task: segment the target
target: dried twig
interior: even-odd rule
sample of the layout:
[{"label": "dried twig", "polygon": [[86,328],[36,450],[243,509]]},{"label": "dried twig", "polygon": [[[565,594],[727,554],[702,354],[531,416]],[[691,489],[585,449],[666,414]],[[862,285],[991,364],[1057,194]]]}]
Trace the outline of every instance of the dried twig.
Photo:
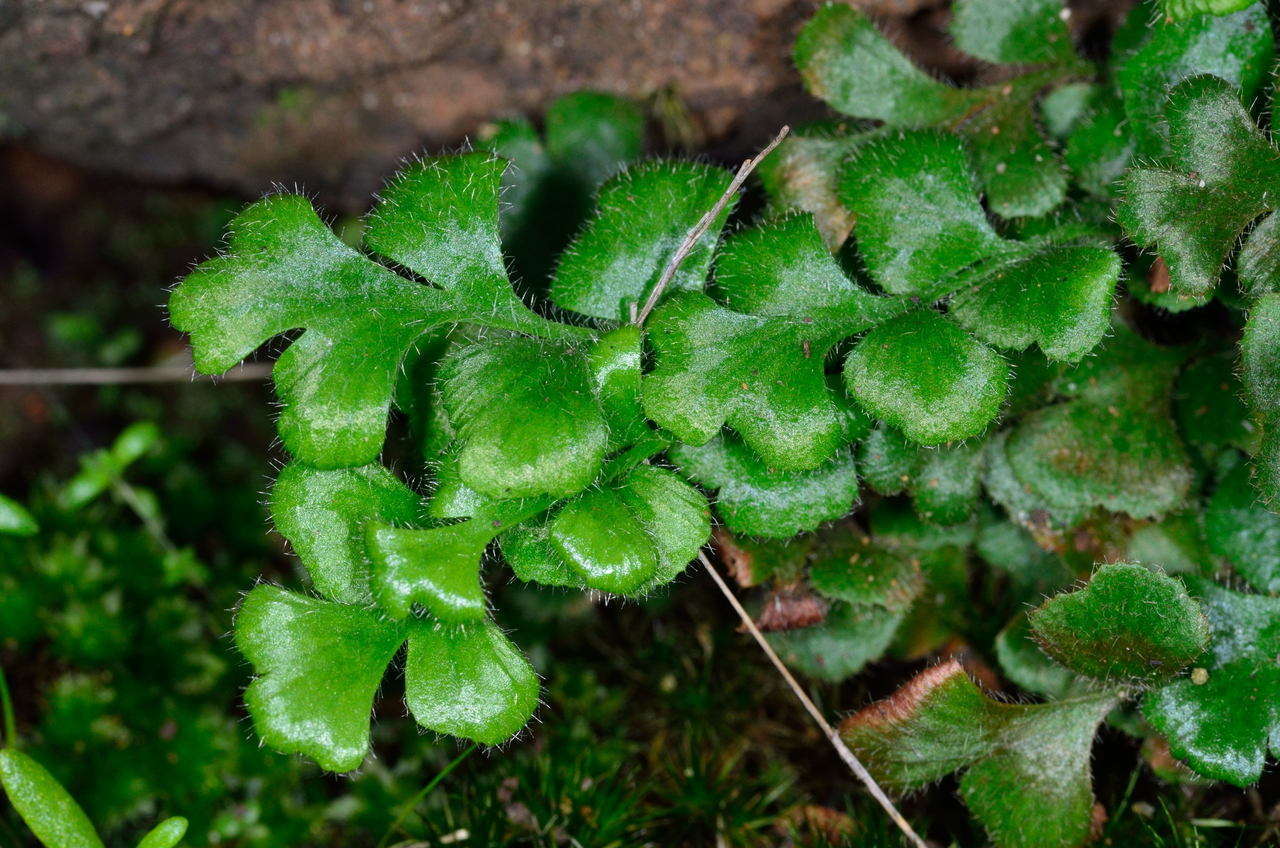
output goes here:
[{"label": "dried twig", "polygon": [[[11,369],[0,371],[0,386],[107,385],[188,382],[203,376],[196,373],[190,364],[179,364],[144,367],[97,368]],[[255,381],[269,378],[272,365],[264,363],[242,364],[232,369],[216,379],[228,381]]]},{"label": "dried twig", "polygon": [[699,559],[765,654],[833,746],[840,757],[904,834],[916,848],[929,848],[926,842],[917,834],[852,751],[848,747],[812,701],[781,660],[704,553],[700,551]]},{"label": "dried twig", "polygon": [[692,251],[703,235],[732,199],[755,168],[782,142],[789,132],[789,127],[783,126],[773,140],[756,156],[743,162],[726,190],[708,212],[689,230],[651,291],[642,308],[634,315],[633,322],[638,325],[642,324],[655,307],[680,266]]}]

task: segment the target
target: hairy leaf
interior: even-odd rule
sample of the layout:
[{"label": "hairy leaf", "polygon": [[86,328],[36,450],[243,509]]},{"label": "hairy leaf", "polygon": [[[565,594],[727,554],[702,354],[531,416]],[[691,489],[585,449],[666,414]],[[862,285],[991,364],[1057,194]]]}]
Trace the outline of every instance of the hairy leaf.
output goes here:
[{"label": "hairy leaf", "polygon": [[1280,294],[1267,294],[1258,298],[1251,311],[1240,342],[1241,350],[1242,379],[1254,410],[1263,428],[1255,460],[1255,483],[1268,507],[1280,510]]},{"label": "hairy leaf", "polygon": [[1257,434],[1244,399],[1243,387],[1236,372],[1236,355],[1234,351],[1222,351],[1200,357],[1189,363],[1179,376],[1175,391],[1175,416],[1184,439],[1207,455],[1228,446],[1250,451],[1256,447]]},{"label": "hairy leaf", "polygon": [[1169,680],[1200,655],[1209,641],[1209,628],[1206,618],[1178,580],[1138,564],[1118,563],[1100,566],[1082,589],[1052,597],[1030,614],[1031,627],[1037,641],[1051,657],[1071,670],[1101,680],[1149,684]]},{"label": "hairy leaf", "polygon": [[1033,848],[1080,845],[1088,836],[1093,803],[1089,770],[1089,755],[1096,727],[1117,700],[1109,693],[1098,693],[1040,705],[1017,705],[998,702],[983,694],[954,659],[923,672],[892,696],[844,720],[840,733],[882,784],[899,791],[911,790],[961,769],[960,795],[1000,848]]},{"label": "hairy leaf", "polygon": [[392,623],[370,609],[310,598],[265,584],[249,593],[236,619],[236,641],[258,675],[246,690],[246,702],[263,741],[282,752],[304,754],[329,771],[349,771],[360,766],[369,750],[369,724],[374,698],[386,668],[407,638],[406,696],[412,713],[425,728],[495,745],[518,732],[532,714],[537,701],[538,681],[527,661],[492,622],[482,621],[454,627],[423,619]]},{"label": "hairy leaf", "polygon": [[509,284],[498,245],[497,212],[499,183],[506,164],[483,153],[428,159],[405,170],[391,184],[367,224],[366,247],[425,278],[431,285],[416,283],[344,245],[320,219],[304,197],[280,194],[252,205],[233,220],[227,254],[201,264],[170,296],[173,325],[191,335],[197,369],[210,374],[227,370],[269,339],[293,329],[306,329],[278,359],[273,376],[284,406],[279,424],[282,439],[294,455],[321,468],[363,465],[378,457],[397,373],[407,353],[429,330],[463,321],[561,339],[582,336],[582,330],[546,321],[526,308]]},{"label": "hairy leaf", "polygon": [[871,539],[847,530],[839,535],[833,532],[825,534],[810,566],[810,580],[814,588],[824,596],[851,604],[877,605],[892,611],[900,611],[909,606],[924,587],[919,560],[877,543]]},{"label": "hairy leaf", "polygon": [[823,623],[809,627],[769,634],[768,639],[788,665],[818,679],[837,682],[855,674],[884,654],[902,621],[903,614],[878,605],[850,604],[841,603],[833,605]]},{"label": "hairy leaf", "polygon": [[996,657],[1004,675],[1023,689],[1053,699],[1069,698],[1090,693],[1090,687],[1075,673],[1049,659],[1032,637],[1029,620],[1026,614],[1019,612],[1014,618],[997,636],[994,643]]},{"label": "hairy leaf", "polygon": [[376,522],[366,523],[366,541],[374,566],[373,594],[380,607],[394,619],[404,619],[416,604],[421,604],[442,621],[452,624],[474,622],[484,617],[486,606],[480,578],[480,562],[490,542],[507,529],[544,511],[553,502],[546,498],[485,503],[471,518],[441,526],[419,529],[403,529]]},{"label": "hairy leaf", "polygon": [[304,754],[328,771],[343,772],[359,768],[368,752],[370,716],[375,695],[386,668],[404,640],[405,628],[388,624],[371,610],[305,597],[274,586],[260,585],[248,594],[235,620],[236,644],[258,674],[244,695],[258,733],[268,745],[282,752]]},{"label": "hairy leaf", "polygon": [[1050,359],[1073,362],[1096,347],[1107,329],[1113,293],[1120,271],[1120,258],[1112,251],[1090,246],[1079,245],[1048,248],[1000,267],[986,275],[983,281],[957,293],[951,300],[950,315],[981,339],[998,347],[1019,350],[1035,343]]},{"label": "hairy leaf", "polygon": [[874,430],[859,447],[860,470],[870,486],[881,494],[890,495],[906,492],[911,494],[916,512],[925,520],[939,524],[958,524],[971,516],[980,494],[980,481],[985,461],[984,444],[977,441],[924,448],[909,441],[896,429],[882,425]]},{"label": "hairy leaf", "polygon": [[1225,15],[1253,5],[1258,0],[1160,0],[1160,5],[1165,14],[1172,19],[1182,19],[1204,14]]},{"label": "hairy leaf", "polygon": [[[1126,129],[1135,139],[1138,157],[1161,156],[1171,145],[1177,158],[1178,139],[1172,100],[1166,107],[1166,98],[1171,88],[1188,76],[1211,74],[1225,80],[1247,100],[1253,98],[1265,83],[1272,63],[1274,42],[1265,11],[1260,6],[1224,17],[1200,16],[1180,21],[1159,20],[1149,27],[1150,36],[1121,60],[1115,70],[1117,86],[1121,93],[1127,118]],[[1135,15],[1149,14],[1148,10],[1136,9]]]},{"label": "hairy leaf", "polygon": [[[857,239],[872,275],[889,291],[933,299],[953,292],[951,315],[980,338],[998,346],[1018,350],[1035,343],[1051,358],[1074,362],[1094,347],[1105,333],[1112,295],[1121,270],[1118,256],[1078,232],[1020,242],[1000,237],[988,222],[974,188],[964,151],[957,139],[937,133],[912,133],[868,143],[859,148],[846,165],[841,196],[858,218]],[[900,213],[906,207],[917,211],[908,217]]]},{"label": "hairy leaf", "polygon": [[1070,63],[1075,60],[1075,50],[1063,13],[1064,5],[1056,0],[958,0],[949,30],[958,48],[969,54],[994,63],[1013,64],[1034,64],[1054,62]]},{"label": "hairy leaf", "polygon": [[450,420],[457,423],[460,452],[458,458],[460,479],[468,486],[488,497],[515,498],[542,495],[570,495],[585,488],[597,475],[608,447],[609,433],[586,359],[569,348],[525,338],[478,342],[453,351],[442,364],[440,380],[442,401]]},{"label": "hairy leaf", "polygon": [[[597,213],[562,256],[551,284],[551,297],[557,305],[591,317],[626,322],[632,307],[643,303],[687,233],[715,203],[729,186],[731,176],[722,169],[690,162],[651,162],[637,165],[607,182],[599,192]],[[711,264],[713,251],[726,218],[733,206],[730,202],[704,234],[672,278],[668,291],[702,288]]]},{"label": "hairy leaf", "polygon": [[[827,252],[809,216],[795,216],[746,231],[727,242],[719,262],[727,271],[717,275],[717,290],[732,308],[726,308],[702,293],[678,292],[651,316],[648,333],[656,363],[642,385],[644,409],[653,420],[687,444],[700,445],[712,439],[726,423],[771,467],[781,470],[808,470],[830,459],[845,440],[846,416],[824,376],[824,355],[838,342],[907,309],[908,304],[871,294],[848,279]],[[735,311],[735,303],[754,312]]]},{"label": "hairy leaf", "polygon": [[1212,631],[1210,646],[1191,674],[1147,695],[1143,713],[1156,729],[1167,738],[1173,754],[1202,775],[1245,787],[1258,780],[1269,748],[1280,754],[1280,667],[1275,660],[1280,654],[1280,599],[1234,592],[1199,578],[1187,578],[1188,587],[1201,601]]},{"label": "hairy leaf", "polygon": [[361,604],[371,600],[369,577],[371,565],[365,546],[365,525],[372,521],[409,525],[419,518],[420,502],[418,497],[385,468],[375,465],[347,469],[321,470],[294,461],[282,471],[271,492],[271,513],[274,526],[290,543],[305,566],[317,591],[326,598],[344,603]]},{"label": "hairy leaf", "polygon": [[[1241,104],[1236,87],[1214,76],[1195,76],[1180,83],[1170,92],[1167,109],[1170,155],[1166,167],[1133,169],[1124,179],[1117,219],[1136,243],[1155,247],[1168,265],[1171,289],[1192,296],[1212,291],[1241,231],[1256,218],[1276,207],[1269,195],[1280,176],[1280,154],[1270,145]],[[1256,273],[1241,280],[1247,286],[1259,292],[1271,289],[1277,282]]]},{"label": "hairy leaf", "polygon": [[642,464],[613,480],[564,502],[540,522],[532,522],[508,532],[502,539],[502,551],[520,578],[547,584],[588,587],[615,594],[640,594],[671,581],[693,560],[711,533],[709,509],[703,496],[668,470]]},{"label": "hairy leaf", "polygon": [[676,445],[667,454],[685,475],[709,489],[717,490],[716,513],[731,531],[756,536],[784,539],[817,528],[819,524],[846,516],[858,502],[857,468],[850,449],[842,449],[831,459],[814,469],[806,471],[780,471],[771,469],[733,434],[722,434],[701,446]]},{"label": "hairy leaf", "polygon": [[1075,55],[1060,14],[1063,6],[1050,0],[1020,0],[1016,2],[969,0],[958,5],[953,31],[959,46],[991,59],[1031,65],[1026,72],[994,85],[963,90],[934,79],[917,68],[886,39],[863,13],[843,4],[824,5],[801,32],[795,46],[794,58],[809,91],[848,115],[881,120],[894,127],[951,129],[964,134],[973,148],[977,169],[994,210],[1005,217],[1043,214],[1064,198],[1066,181],[1060,161],[1036,125],[1034,104],[1043,91],[1080,75],[1085,67]]},{"label": "hairy leaf", "polygon": [[1250,483],[1247,465],[1240,463],[1220,482],[1209,503],[1203,519],[1205,534],[1209,548],[1216,554],[1228,560],[1236,571],[1258,591],[1271,594],[1280,593],[1280,516],[1263,507],[1257,492]]},{"label": "hairy leaf", "polygon": [[[861,146],[847,161],[841,184],[841,197],[858,219],[856,230],[859,249],[876,281],[891,293],[917,295],[944,294],[951,289],[942,285],[957,273],[994,254],[1004,252],[1008,246],[990,224],[978,200],[977,190],[961,140],[936,131],[893,135]],[[914,210],[911,215],[902,215],[904,207]]]},{"label": "hairy leaf", "polygon": [[859,341],[846,360],[844,376],[850,394],[871,412],[921,444],[934,445],[979,434],[994,420],[1006,395],[1009,377],[1009,363],[945,318],[929,310],[919,310],[876,328]]},{"label": "hairy leaf", "polygon": [[494,623],[483,623],[450,628],[419,624],[410,635],[405,675],[406,701],[416,720],[425,728],[491,745],[499,744],[519,732],[531,717],[537,705],[539,688],[537,677],[527,660]]},{"label": "hairy leaf", "polygon": [[[1003,457],[992,455],[988,488],[994,484],[1006,493],[997,497],[1014,512],[1044,509],[1070,520],[1094,505],[1138,517],[1154,517],[1174,509],[1183,502],[1193,478],[1188,458],[1170,416],[1169,391],[1182,355],[1178,351],[1158,348],[1121,328],[1095,357],[1087,359],[1057,381],[1069,400],[1034,411],[1014,427],[1005,444]],[[1008,474],[1007,485],[997,475]]]}]

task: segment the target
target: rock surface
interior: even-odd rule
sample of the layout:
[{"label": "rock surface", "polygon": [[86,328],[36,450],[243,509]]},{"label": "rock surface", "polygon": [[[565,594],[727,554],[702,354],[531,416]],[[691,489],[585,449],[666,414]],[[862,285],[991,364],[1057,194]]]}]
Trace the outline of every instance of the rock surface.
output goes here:
[{"label": "rock surface", "polygon": [[[12,0],[0,5],[0,131],[50,156],[139,179],[206,184],[254,195],[273,182],[302,185],[344,209],[359,209],[399,158],[416,151],[461,145],[495,115],[533,114],[558,93],[588,87],[649,99],[657,115],[667,114],[665,137],[735,157],[767,140],[779,125],[821,115],[821,107],[803,92],[788,56],[796,31],[818,5],[814,0],[209,0]],[[893,36],[931,57],[931,67],[962,75],[965,65],[943,47],[941,0],[865,0],[859,4],[888,16]],[[688,112],[670,116],[659,104],[685,103]]]}]

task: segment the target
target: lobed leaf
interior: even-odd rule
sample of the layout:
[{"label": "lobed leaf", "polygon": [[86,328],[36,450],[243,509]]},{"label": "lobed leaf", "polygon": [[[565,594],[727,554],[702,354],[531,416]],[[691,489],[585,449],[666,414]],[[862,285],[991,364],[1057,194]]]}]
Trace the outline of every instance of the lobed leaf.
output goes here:
[{"label": "lobed leaf", "polygon": [[969,141],[992,208],[1005,217],[1043,214],[1062,202],[1067,184],[1059,158],[1036,125],[1034,104],[1043,91],[1081,75],[1085,66],[1076,57],[1061,17],[1061,3],[1036,0],[1000,3],[989,0],[971,0],[958,4],[952,30],[960,46],[989,58],[1018,56],[1019,64],[1034,56],[1025,72],[999,84],[976,88],[957,88],[929,77],[900,53],[875,27],[865,14],[841,3],[824,5],[802,30],[795,45],[794,58],[808,89],[839,111],[853,116],[880,120],[903,129],[936,128],[960,131]]},{"label": "lobed leaf", "polygon": [[[1280,176],[1280,154],[1272,147],[1240,103],[1237,89],[1223,79],[1207,75],[1188,78],[1173,88],[1165,111],[1168,119],[1170,156],[1166,167],[1132,169],[1124,179],[1117,219],[1137,244],[1155,247],[1168,265],[1171,290],[1194,296],[1212,292],[1242,230],[1255,219],[1276,207],[1267,196]],[[1243,283],[1257,291],[1267,291],[1274,283],[1263,276],[1243,277]]]},{"label": "lobed leaf", "polygon": [[1160,0],[1160,6],[1163,12],[1171,19],[1182,19],[1204,14],[1219,15],[1225,15],[1253,5],[1258,0]]},{"label": "lobed leaf", "polygon": [[1229,561],[1237,573],[1259,592],[1274,594],[1280,591],[1280,516],[1264,507],[1257,492],[1250,484],[1248,466],[1241,462],[1223,478],[1210,499],[1203,517],[1204,530],[1208,546],[1215,554]]},{"label": "lobed leaf", "polygon": [[1182,353],[1158,348],[1123,329],[1092,357],[1058,379],[1070,398],[1031,413],[1011,430],[1003,449],[989,458],[988,488],[1014,513],[1030,514],[1043,509],[1069,526],[1091,507],[1099,506],[1140,518],[1157,516],[1181,506],[1193,479],[1189,461],[1170,416],[1169,393]]},{"label": "lobed leaf", "polygon": [[693,560],[711,533],[709,510],[704,497],[669,470],[641,464],[612,480],[566,501],[541,520],[515,528],[502,537],[502,550],[519,578],[547,584],[587,587],[615,594],[639,594],[670,582]]},{"label": "lobed leaf", "polygon": [[914,65],[883,36],[865,14],[849,6],[831,3],[821,7],[801,31],[794,46],[794,61],[809,91],[843,113],[882,121],[900,127],[921,127],[934,125],[958,118],[969,108],[971,94],[944,84],[930,77]]},{"label": "lobed leaf", "polygon": [[819,524],[846,516],[859,500],[857,468],[850,450],[846,448],[818,467],[807,471],[782,471],[771,469],[736,436],[724,432],[702,446],[675,445],[668,452],[668,457],[685,475],[709,489],[717,491],[716,513],[731,531],[754,536],[783,539],[816,529]]},{"label": "lobed leaf", "polygon": [[[1018,350],[1035,343],[1052,359],[1074,362],[1098,344],[1105,333],[1112,295],[1119,277],[1120,260],[1112,250],[1096,243],[1096,235],[1077,226],[1060,228],[1024,242],[1003,238],[995,232],[979,203],[964,150],[957,138],[935,133],[911,133],[862,145],[846,164],[841,197],[857,217],[858,245],[874,278],[887,290],[933,300],[953,292],[949,314],[980,338],[998,346]],[[902,215],[903,208],[915,210],[911,216]]]},{"label": "lobed leaf", "polygon": [[[654,162],[639,164],[609,180],[600,190],[596,214],[563,254],[550,285],[551,299],[559,306],[587,316],[614,321],[628,321],[631,308],[643,303],[688,232],[727,190],[732,176],[722,169],[691,162]],[[731,201],[708,228],[676,272],[666,291],[703,288],[720,232],[733,206]]]},{"label": "lobed leaf", "polygon": [[824,356],[835,343],[905,310],[907,304],[871,294],[848,279],[827,252],[809,216],[800,216],[772,222],[729,239],[719,260],[729,272],[717,278],[717,289],[727,301],[759,308],[763,314],[745,314],[725,307],[697,292],[676,292],[650,318],[648,333],[656,364],[642,385],[643,406],[649,417],[687,444],[704,445],[727,423],[768,466],[780,470],[810,470],[831,458],[845,441],[847,417],[824,377]]},{"label": "lobed leaf", "polygon": [[994,643],[995,654],[1003,675],[1023,689],[1051,699],[1063,699],[1088,694],[1090,687],[1075,673],[1049,659],[1032,637],[1028,616],[1019,611],[1014,618],[997,636]]},{"label": "lobed leaf", "polygon": [[398,370],[409,351],[431,330],[463,321],[565,340],[584,335],[582,330],[549,322],[527,309],[508,283],[498,243],[497,199],[504,163],[483,153],[427,159],[405,170],[392,183],[368,223],[366,243],[370,249],[426,278],[431,286],[413,282],[346,246],[324,225],[304,197],[280,194],[251,205],[232,222],[227,254],[202,264],[171,293],[170,310],[174,326],[191,335],[197,369],[209,374],[227,370],[268,340],[293,329],[306,330],[280,356],[273,375],[284,406],[279,423],[281,438],[294,456],[322,468],[365,465],[379,455]]},{"label": "lobed leaf", "polygon": [[1089,833],[1093,803],[1089,770],[1089,754],[1097,725],[1117,702],[1114,694],[1096,693],[1046,704],[1019,705],[997,702],[980,691],[954,659],[923,672],[889,698],[848,718],[840,726],[842,737],[883,785],[898,791],[913,789],[961,769],[960,794],[999,848],[1035,848],[1082,845]]},{"label": "lobed leaf", "polygon": [[1209,647],[1189,677],[1181,678],[1149,694],[1144,701],[1144,716],[1168,741],[1173,754],[1201,775],[1244,787],[1259,780],[1269,746],[1273,753],[1280,753],[1280,666],[1275,662],[1280,653],[1280,599],[1234,592],[1199,578],[1187,578],[1188,587],[1201,601],[1212,632]]},{"label": "lobed leaf", "polygon": [[872,414],[901,430],[911,439],[927,446],[979,435],[997,415],[1008,391],[1009,363],[942,316],[929,310],[918,310],[874,329],[860,340],[846,359],[844,375],[849,393]]},{"label": "lobed leaf", "polygon": [[546,510],[554,501],[549,498],[483,502],[471,517],[449,524],[421,529],[405,529],[370,521],[365,527],[367,549],[374,564],[372,592],[380,607],[395,620],[407,618],[415,604],[421,604],[444,623],[461,624],[477,621],[485,617],[486,603],[480,577],[480,562],[489,544],[505,530]]},{"label": "lobed leaf", "polygon": [[1280,508],[1280,294],[1266,294],[1257,299],[1250,313],[1240,342],[1241,352],[1242,379],[1253,409],[1260,420],[1262,432],[1254,463],[1255,483],[1268,507],[1275,509]]},{"label": "lobed leaf", "polygon": [[938,132],[918,132],[888,137],[860,146],[846,162],[840,187],[841,198],[857,218],[857,246],[872,275],[881,286],[893,294],[935,296],[951,291],[944,283],[961,271],[1008,248],[1007,243],[994,231],[980,204],[968,159],[960,139]]},{"label": "lobed leaf", "polygon": [[258,733],[266,743],[280,752],[304,754],[328,771],[345,772],[358,768],[368,753],[370,716],[375,695],[387,666],[405,639],[405,627],[386,623],[372,610],[305,597],[271,585],[259,585],[246,598],[235,620],[236,645],[258,673],[245,692],[245,700]]},{"label": "lobed leaf", "polygon": [[410,709],[423,727],[486,744],[498,744],[518,732],[529,719],[537,703],[538,681],[527,661],[494,624],[486,620],[453,627],[428,620],[388,621],[370,609],[311,598],[263,584],[249,593],[236,618],[236,642],[257,673],[244,697],[263,741],[282,752],[304,754],[329,771],[350,771],[360,766],[369,751],[369,726],[374,698],[387,666],[407,639],[406,695]]},{"label": "lobed leaf", "polygon": [[982,281],[958,292],[950,302],[949,315],[979,338],[998,347],[1020,351],[1034,343],[1052,360],[1074,362],[1095,348],[1108,328],[1114,290],[1120,275],[1121,261],[1113,251],[1089,245],[1051,246],[1040,252],[1019,258],[985,275]]},{"label": "lobed leaf", "polygon": [[903,613],[875,605],[837,603],[832,606],[823,622],[813,626],[769,634],[767,638],[787,664],[814,678],[832,682],[841,681],[861,671],[867,664],[881,657],[889,646],[903,620]]},{"label": "lobed leaf", "polygon": [[1117,87],[1123,100],[1127,131],[1134,138],[1136,154],[1141,157],[1157,157],[1174,147],[1174,156],[1178,157],[1175,123],[1169,91],[1188,77],[1209,74],[1224,79],[1247,100],[1253,98],[1267,82],[1273,58],[1274,40],[1264,9],[1260,6],[1222,17],[1199,16],[1181,20],[1158,20],[1151,25],[1149,10],[1136,9],[1134,15],[1147,17],[1137,22],[1148,37],[1125,54],[1113,57]]},{"label": "lobed leaf", "polygon": [[1209,628],[1206,618],[1180,581],[1136,563],[1117,563],[1100,566],[1083,588],[1051,597],[1029,615],[1032,632],[1046,653],[1067,668],[1096,679],[1149,685],[1168,680],[1197,658],[1208,644]]},{"label": "lobed leaf", "polygon": [[393,474],[378,464],[346,469],[321,470],[296,461],[284,468],[272,488],[270,502],[272,520],[278,532],[288,540],[306,568],[317,591],[325,598],[349,604],[367,603],[372,599],[369,580],[372,566],[365,545],[365,525],[375,521],[400,524],[413,524],[420,516],[420,499]]},{"label": "lobed leaf", "polygon": [[461,481],[474,490],[491,498],[517,498],[544,495],[566,496],[582,490],[597,476],[608,447],[609,431],[585,356],[567,347],[524,337],[481,341],[455,349],[442,361],[439,385],[442,403],[450,421],[456,422],[459,443],[458,468]]},{"label": "lobed leaf", "polygon": [[993,63],[1008,64],[1036,64],[1054,62],[1072,63],[1077,58],[1061,0],[957,0],[950,26],[950,33],[957,47],[966,53]]},{"label": "lobed leaf", "polygon": [[932,448],[924,448],[907,440],[900,431],[882,424],[873,431],[859,447],[860,468],[868,484],[881,495],[893,495],[905,492],[911,495],[916,512],[927,521],[943,525],[957,524],[969,518],[979,498],[981,477],[985,462],[983,444],[979,442],[955,443]]},{"label": "lobed leaf", "polygon": [[898,613],[908,608],[925,587],[919,560],[878,543],[870,538],[846,530],[838,535],[834,532],[824,534],[810,566],[809,577],[814,589],[826,597],[853,605],[876,605]]},{"label": "lobed leaf", "polygon": [[486,622],[453,628],[418,623],[410,633],[405,675],[406,701],[417,722],[425,728],[490,745],[497,745],[518,733],[530,719],[538,703],[539,681],[528,661],[494,623]]}]

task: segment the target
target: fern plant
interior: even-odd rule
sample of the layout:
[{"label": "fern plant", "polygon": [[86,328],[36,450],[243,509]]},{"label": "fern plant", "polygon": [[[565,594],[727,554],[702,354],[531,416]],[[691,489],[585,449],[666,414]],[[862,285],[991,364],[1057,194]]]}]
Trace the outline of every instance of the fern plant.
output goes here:
[{"label": "fern plant", "polygon": [[[358,768],[368,754],[372,703],[387,668],[404,649],[407,706],[424,729],[496,745],[523,729],[538,704],[538,676],[489,609],[484,580],[499,557],[520,580],[617,596],[643,596],[674,580],[711,537],[740,585],[766,587],[759,620],[793,665],[837,681],[886,653],[917,660],[963,642],[994,654],[1008,680],[1048,701],[1019,705],[991,698],[954,661],[932,666],[892,697],[847,719],[842,734],[889,786],[912,789],[959,770],[961,796],[999,846],[1079,846],[1095,821],[1088,758],[1100,723],[1167,740],[1170,751],[1200,775],[1244,786],[1256,780],[1277,731],[1280,563],[1275,425],[1277,307],[1269,215],[1278,155],[1243,105],[1263,92],[1274,53],[1270,22],[1261,6],[1175,3],[1139,6],[1115,34],[1108,60],[1096,66],[1077,55],[1068,10],[1056,0],[958,0],[951,29],[958,47],[993,64],[990,83],[967,89],[933,80],[896,51],[865,15],[845,5],[824,6],[801,32],[795,60],[810,90],[853,119],[801,129],[764,164],[765,212],[721,237],[732,209],[730,173],[702,163],[639,159],[635,110],[603,95],[580,95],[554,106],[544,145],[527,124],[499,127],[485,151],[420,159],[393,178],[367,218],[360,247],[344,245],[300,195],[272,195],[233,221],[226,251],[183,279],[169,300],[174,325],[191,336],[197,368],[217,374],[281,335],[287,343],[274,368],[282,443],[292,457],[271,490],[271,518],[308,570],[309,592],[264,583],[250,590],[236,618],[236,643],[258,674],[245,698],[263,740],[337,772]],[[533,185],[552,171],[599,184],[592,209],[555,263],[531,260],[513,282],[502,247],[530,233]],[[412,487],[381,459],[391,412],[400,411],[429,482]],[[1170,344],[1173,312],[1199,320],[1192,340]],[[1160,258],[1120,248],[1123,233]],[[1239,335],[1243,389],[1232,365]],[[1232,571],[1256,591],[1231,588]]]}]

